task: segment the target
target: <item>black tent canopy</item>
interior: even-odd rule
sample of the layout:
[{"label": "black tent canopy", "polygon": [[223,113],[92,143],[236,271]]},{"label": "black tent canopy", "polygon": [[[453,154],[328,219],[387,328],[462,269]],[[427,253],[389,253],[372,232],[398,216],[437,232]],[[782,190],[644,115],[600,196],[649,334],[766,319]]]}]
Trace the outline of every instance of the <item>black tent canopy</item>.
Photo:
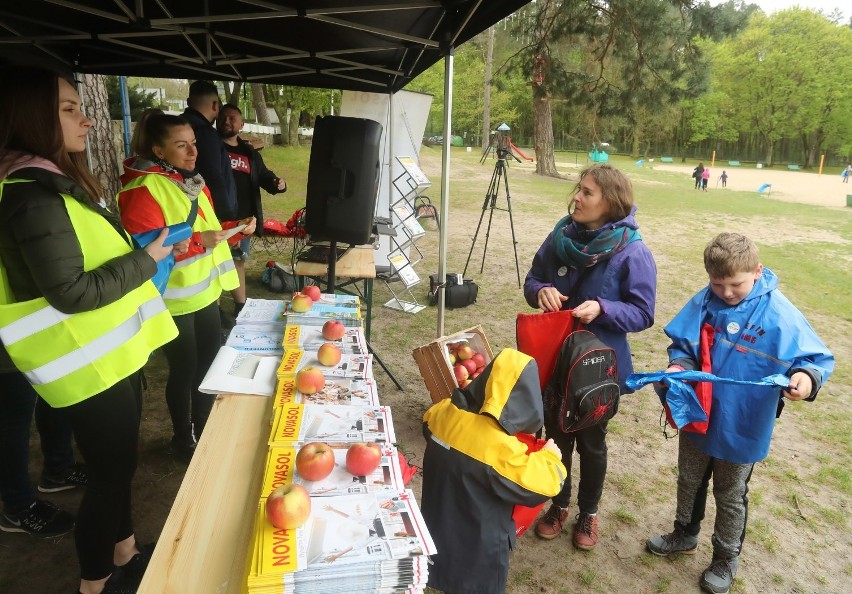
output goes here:
[{"label": "black tent canopy", "polygon": [[[58,66],[69,72],[171,78],[229,80],[393,94],[441,58],[445,59],[444,120],[440,221],[448,221],[453,58],[452,49],[527,4],[530,0],[362,0],[294,0],[275,2],[255,0],[0,0],[0,61]],[[441,279],[446,273],[447,223],[440,226],[438,274]],[[439,291],[436,335],[444,334],[444,291]]]},{"label": "black tent canopy", "polygon": [[0,53],[27,54],[31,57],[60,62],[69,70],[85,73],[174,78],[230,80],[393,93],[441,58],[446,48],[460,44],[525,4],[527,0],[337,0],[271,2],[264,0],[79,0],[3,0],[0,12]]}]

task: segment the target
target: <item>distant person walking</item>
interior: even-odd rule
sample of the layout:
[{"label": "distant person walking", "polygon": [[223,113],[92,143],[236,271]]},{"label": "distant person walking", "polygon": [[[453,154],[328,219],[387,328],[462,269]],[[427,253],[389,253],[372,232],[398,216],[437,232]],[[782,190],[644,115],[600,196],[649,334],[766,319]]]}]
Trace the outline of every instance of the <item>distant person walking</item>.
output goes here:
[{"label": "distant person walking", "polygon": [[693,174],[693,178],[695,179],[695,183],[694,188],[699,190],[701,186],[702,175],[704,170],[703,162],[700,162],[698,166],[694,169]]},{"label": "distant person walking", "polygon": [[705,168],[702,173],[701,180],[701,184],[702,190],[706,192],[707,190],[708,181],[710,176],[710,168]]},{"label": "distant person walking", "polygon": [[849,164],[842,173],[843,181],[843,183],[848,183],[850,176],[852,176],[852,164]]},{"label": "distant person walking", "polygon": [[726,188],[726,185],[728,176],[725,170],[724,169],[720,177],[720,178],[722,185],[723,188]]}]

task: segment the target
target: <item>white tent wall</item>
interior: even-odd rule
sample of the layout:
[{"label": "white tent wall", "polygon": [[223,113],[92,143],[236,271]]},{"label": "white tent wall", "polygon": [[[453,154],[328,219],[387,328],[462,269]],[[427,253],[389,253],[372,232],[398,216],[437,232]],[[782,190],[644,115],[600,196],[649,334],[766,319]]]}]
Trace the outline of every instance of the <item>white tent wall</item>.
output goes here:
[{"label": "white tent wall", "polygon": [[[340,113],[341,116],[371,119],[383,125],[380,154],[382,164],[376,210],[376,215],[391,217],[390,205],[399,198],[399,194],[393,186],[392,181],[404,171],[396,160],[398,156],[410,156],[419,164],[419,154],[432,100],[432,95],[402,90],[392,95],[386,94],[352,91],[343,91]],[[375,253],[376,265],[388,265],[387,257],[390,252],[390,239],[380,235],[378,248]]]}]

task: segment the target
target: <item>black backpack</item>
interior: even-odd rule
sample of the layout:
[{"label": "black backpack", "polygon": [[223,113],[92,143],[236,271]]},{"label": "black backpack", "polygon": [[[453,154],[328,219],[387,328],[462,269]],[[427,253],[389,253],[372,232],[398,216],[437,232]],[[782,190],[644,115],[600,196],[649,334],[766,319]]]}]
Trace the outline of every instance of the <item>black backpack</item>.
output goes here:
[{"label": "black backpack", "polygon": [[620,392],[615,350],[607,346],[588,330],[577,330],[568,335],[564,341],[557,358],[554,372],[544,392],[544,408],[550,419],[558,411],[558,425],[563,432],[570,433],[607,421],[614,416],[617,410]]}]

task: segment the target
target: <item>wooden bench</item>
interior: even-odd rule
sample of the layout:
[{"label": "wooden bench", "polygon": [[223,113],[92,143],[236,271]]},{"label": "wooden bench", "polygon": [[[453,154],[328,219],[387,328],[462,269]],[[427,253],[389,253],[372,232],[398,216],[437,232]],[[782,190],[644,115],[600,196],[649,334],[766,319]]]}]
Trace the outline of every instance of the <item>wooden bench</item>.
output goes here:
[{"label": "wooden bench", "polygon": [[728,163],[729,166],[737,167],[741,166],[741,162],[737,160],[729,160]]},{"label": "wooden bench", "polygon": [[796,164],[788,164],[787,166],[788,170],[800,170],[800,166]]},{"label": "wooden bench", "polygon": [[659,158],[662,163],[673,163],[673,157],[663,156]]}]

